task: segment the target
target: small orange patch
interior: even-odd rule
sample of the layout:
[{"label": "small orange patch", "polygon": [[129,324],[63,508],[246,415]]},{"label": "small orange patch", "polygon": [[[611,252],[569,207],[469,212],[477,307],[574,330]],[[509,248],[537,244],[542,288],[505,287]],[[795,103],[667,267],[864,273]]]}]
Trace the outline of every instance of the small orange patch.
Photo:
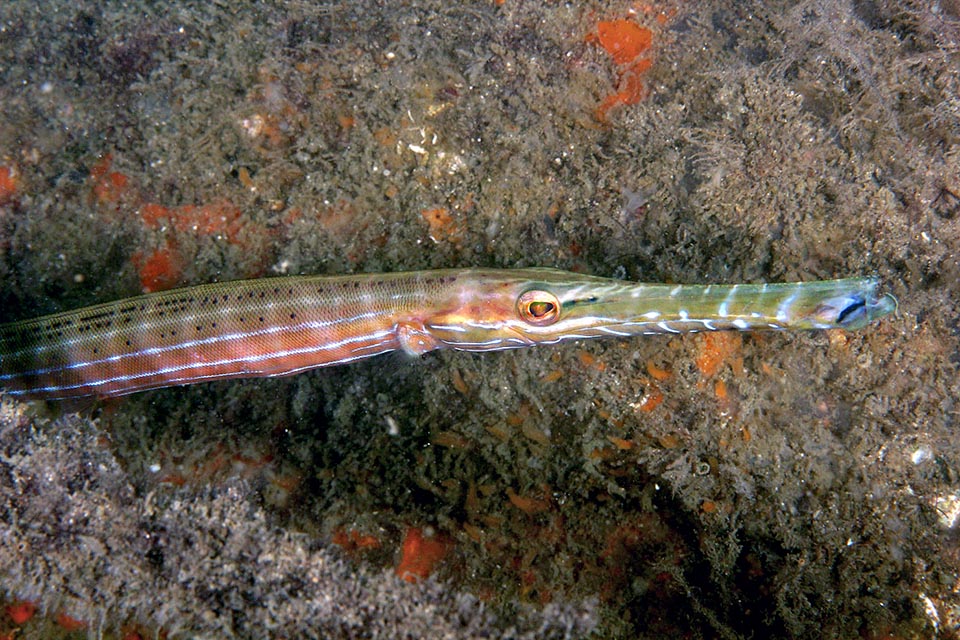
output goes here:
[{"label": "small orange patch", "polygon": [[617,91],[607,96],[596,110],[596,116],[599,121],[607,122],[607,112],[616,107],[637,104],[647,95],[646,87],[640,75],[652,65],[651,60],[643,60],[629,68],[622,74]]},{"label": "small orange patch", "polygon": [[551,443],[550,435],[546,432],[535,425],[525,420],[520,426],[521,433],[526,437],[532,441],[543,446],[549,446]]},{"label": "small orange patch", "polygon": [[239,181],[243,187],[249,190],[254,191],[256,190],[256,185],[251,176],[249,170],[245,167],[240,167],[237,176]]},{"label": "small orange patch", "polygon": [[139,275],[142,290],[146,293],[165,290],[172,288],[178,284],[182,275],[182,262],[178,253],[168,244],[165,248],[156,250],[146,257],[142,252],[138,252],[131,258]]},{"label": "small orange patch", "polygon": [[529,406],[524,404],[520,408],[518,411],[507,415],[505,420],[508,425],[513,427],[517,427],[523,424],[527,416],[529,416]]},{"label": "small orange patch", "polygon": [[742,370],[743,360],[740,354],[743,342],[742,335],[732,332],[712,332],[700,334],[699,344],[700,348],[696,360],[696,365],[702,376],[709,378],[716,374],[725,363],[729,364],[736,374]]},{"label": "small orange patch", "polygon": [[657,437],[657,440],[661,446],[668,449],[672,449],[677,447],[680,445],[680,441],[679,437],[674,434],[666,434],[661,436]]},{"label": "small orange patch", "polygon": [[270,482],[282,490],[288,493],[293,492],[300,484],[303,478],[298,474],[287,474],[289,475],[275,476],[271,478]]},{"label": "small orange patch", "polygon": [[601,372],[606,369],[606,364],[598,360],[594,355],[587,351],[581,350],[578,354],[578,358],[581,364],[585,367],[589,367]]},{"label": "small orange patch", "polygon": [[[187,234],[194,236],[210,236],[244,248],[249,255],[263,257],[268,250],[271,230],[246,218],[240,208],[228,201],[224,200],[207,204],[197,205],[190,204],[173,207],[168,207],[157,203],[147,202],[139,204],[137,212],[143,226],[147,229],[168,233]],[[254,270],[251,275],[258,273]]]},{"label": "small orange patch", "polygon": [[32,618],[36,612],[37,608],[33,602],[27,601],[22,601],[15,604],[6,606],[6,613],[16,625],[22,625]]},{"label": "small orange patch", "polygon": [[531,515],[545,511],[549,509],[549,501],[522,496],[513,491],[513,489],[508,487],[506,491],[507,496],[511,504],[527,514]]},{"label": "small orange patch", "polygon": [[112,154],[105,154],[90,170],[90,178],[92,183],[91,194],[94,202],[101,205],[116,204],[129,193],[131,186],[129,177],[122,173],[110,170],[112,163]]},{"label": "small orange patch", "polygon": [[390,148],[395,146],[398,139],[396,133],[388,127],[381,127],[373,132],[373,137],[378,143],[384,147]]},{"label": "small orange patch", "polygon": [[452,378],[452,383],[454,387],[459,393],[463,395],[467,395],[469,391],[469,387],[458,369],[453,369]]},{"label": "small orange patch", "polygon": [[715,385],[715,394],[718,400],[722,402],[726,401],[728,398],[728,393],[727,386],[724,380],[718,380]]},{"label": "small orange patch", "polygon": [[170,208],[154,203],[144,203],[139,210],[141,220],[145,226],[151,229],[159,229],[167,223],[179,232],[191,232],[201,235],[213,235],[222,234],[232,241],[236,238],[242,225],[240,223],[241,212],[239,208],[225,201],[203,205],[186,205]]},{"label": "small orange patch", "polygon": [[186,476],[179,472],[171,472],[158,478],[158,483],[165,484],[169,484],[180,487],[187,485],[188,480]]},{"label": "small orange patch", "polygon": [[614,446],[621,450],[628,450],[632,449],[634,445],[633,441],[613,436],[608,435],[607,438]]},{"label": "small orange patch", "polygon": [[588,40],[595,38],[602,48],[610,54],[616,64],[622,65],[631,63],[651,46],[653,34],[650,30],[640,26],[629,20],[620,19],[609,21],[602,21],[598,23],[595,37],[592,33]]},{"label": "small orange patch", "polygon": [[17,166],[0,166],[0,205],[6,204],[16,198],[20,189],[20,175]]},{"label": "small orange patch", "polygon": [[477,491],[477,487],[474,481],[469,480],[466,495],[464,501],[464,507],[468,515],[472,517],[476,516],[479,512],[481,508],[481,502]]},{"label": "small orange patch", "polygon": [[434,445],[441,446],[453,449],[466,449],[470,447],[470,441],[462,435],[452,431],[441,431],[432,437],[431,441]]},{"label": "small orange patch", "polygon": [[423,219],[429,224],[429,236],[435,243],[439,243],[443,241],[449,241],[455,244],[461,240],[464,232],[463,224],[453,216],[449,209],[444,207],[426,209],[421,212]]},{"label": "small orange patch", "polygon": [[600,122],[607,122],[607,114],[610,109],[622,105],[629,105],[638,103],[647,95],[647,90],[642,78],[643,74],[652,66],[652,59],[644,55],[651,47],[653,39],[653,32],[629,20],[620,19],[599,22],[595,33],[588,34],[586,41],[597,44],[607,52],[618,66],[618,90],[607,96],[596,109],[595,116]]},{"label": "small orange patch", "polygon": [[233,237],[238,229],[235,224],[241,214],[238,208],[227,202],[221,202],[199,206],[187,205],[180,207],[174,221],[175,228],[180,231],[192,231],[206,235],[224,234],[229,238]]},{"label": "small orange patch", "polygon": [[161,227],[164,220],[170,219],[173,215],[170,209],[161,205],[153,203],[143,203],[139,209],[139,215],[144,226],[151,229],[157,229]]},{"label": "small orange patch", "polygon": [[658,381],[666,381],[672,376],[672,372],[668,369],[657,367],[652,361],[648,361],[646,365],[647,373],[653,378]]},{"label": "small orange patch", "polygon": [[651,386],[647,391],[643,398],[637,405],[639,409],[646,412],[650,412],[656,409],[663,401],[664,397],[661,391],[656,386]]},{"label": "small orange patch", "polygon": [[354,237],[365,226],[353,202],[344,198],[338,198],[335,202],[317,209],[315,214],[317,220],[323,229],[338,241],[345,242]]},{"label": "small orange patch", "polygon": [[68,632],[72,632],[81,630],[87,628],[87,622],[73,617],[65,613],[61,612],[56,615],[55,620],[56,624]]},{"label": "small orange patch", "polygon": [[482,529],[475,525],[468,523],[463,523],[462,527],[465,534],[472,540],[477,543],[482,542],[484,534]]},{"label": "small orange patch", "polygon": [[407,582],[414,583],[426,578],[431,574],[438,564],[453,548],[453,542],[441,534],[427,535],[419,528],[411,527],[407,531],[401,547],[401,559],[396,568],[396,574]]},{"label": "small orange patch", "polygon": [[613,459],[617,453],[613,448],[604,446],[599,446],[594,448],[589,452],[588,457],[590,460],[599,461],[603,461]]},{"label": "small orange patch", "polygon": [[97,202],[105,204],[118,202],[126,192],[129,183],[129,179],[126,175],[119,172],[110,172],[101,179],[94,183],[93,192],[95,198]]},{"label": "small orange patch", "polygon": [[354,529],[347,531],[338,528],[334,532],[332,538],[332,542],[340,546],[348,552],[354,552],[363,550],[380,548],[381,544],[378,538],[374,536],[360,533]]},{"label": "small orange patch", "polygon": [[495,426],[488,426],[484,429],[494,437],[502,442],[507,442],[510,438],[510,434],[506,431]]},{"label": "small orange patch", "polygon": [[91,168],[89,174],[92,181],[97,181],[103,178],[110,170],[112,163],[112,153],[107,153],[100,157],[100,158]]},{"label": "small orange patch", "polygon": [[542,382],[548,382],[546,383],[554,382],[562,378],[564,374],[562,370],[556,369],[544,375],[541,379]]}]

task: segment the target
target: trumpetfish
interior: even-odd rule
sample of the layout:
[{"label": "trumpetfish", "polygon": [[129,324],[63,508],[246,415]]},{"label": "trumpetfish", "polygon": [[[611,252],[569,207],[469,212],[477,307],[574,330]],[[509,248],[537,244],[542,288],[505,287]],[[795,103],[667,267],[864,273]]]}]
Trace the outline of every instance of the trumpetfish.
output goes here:
[{"label": "trumpetfish", "polygon": [[890,294],[878,295],[876,278],[856,278],[780,284],[676,285],[635,283],[544,268],[444,270],[337,276],[298,276],[215,283],[160,292],[0,325],[0,387],[11,396],[50,399],[90,396],[111,397],[145,390],[230,378],[284,376],[319,367],[344,364],[398,350],[417,355],[437,349],[493,351],[592,338],[724,330],[860,328],[896,310],[896,301]]}]

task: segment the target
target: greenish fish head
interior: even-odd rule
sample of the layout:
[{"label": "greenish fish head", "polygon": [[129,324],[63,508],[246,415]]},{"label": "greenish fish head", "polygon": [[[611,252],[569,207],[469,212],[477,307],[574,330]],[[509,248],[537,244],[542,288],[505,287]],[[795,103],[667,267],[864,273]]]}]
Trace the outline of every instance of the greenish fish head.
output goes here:
[{"label": "greenish fish head", "polygon": [[898,303],[895,297],[889,294],[876,295],[873,288],[877,285],[873,284],[862,291],[845,294],[821,300],[806,317],[798,320],[795,326],[799,328],[819,329],[838,328],[849,330],[861,329],[876,320],[897,311]]},{"label": "greenish fish head", "polygon": [[444,295],[445,299],[424,323],[425,330],[441,345],[462,350],[481,351],[515,348],[581,338],[635,334],[616,329],[617,326],[635,319],[640,306],[635,296],[630,296],[638,287],[630,283],[545,268],[510,270],[479,270],[458,278],[457,283]]},{"label": "greenish fish head", "polygon": [[474,351],[496,350],[607,336],[617,337],[727,329],[743,330],[792,329],[858,329],[896,310],[897,302],[892,296],[876,294],[878,283],[875,278],[855,278],[797,283],[742,285],[698,285],[686,286],[627,282],[548,269],[523,269],[504,271],[474,271],[457,279],[423,325],[436,345]]}]

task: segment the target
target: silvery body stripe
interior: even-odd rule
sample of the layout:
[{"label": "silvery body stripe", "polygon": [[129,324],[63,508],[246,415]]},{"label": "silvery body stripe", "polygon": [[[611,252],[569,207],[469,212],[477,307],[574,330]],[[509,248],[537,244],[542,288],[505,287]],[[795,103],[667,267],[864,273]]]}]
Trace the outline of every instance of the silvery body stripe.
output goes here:
[{"label": "silvery body stripe", "polygon": [[[286,331],[294,331],[302,329],[319,329],[347,324],[366,319],[372,319],[383,313],[370,311],[350,317],[331,318],[326,320],[279,326],[275,326],[257,330],[217,335],[205,339],[189,340],[164,348],[151,347],[138,352],[133,352],[112,357],[113,359],[163,353],[170,350],[205,345],[214,345],[232,340],[248,338]],[[75,337],[55,343],[43,344],[4,354],[13,357],[26,353],[39,354],[49,351],[55,351],[76,346],[90,341],[89,338]],[[200,320],[193,314],[169,319],[167,324],[188,326]],[[323,300],[308,297],[299,302],[306,307],[325,305]],[[121,330],[113,329],[92,337],[96,339],[110,339],[116,337]],[[242,315],[244,308],[231,307],[219,310],[222,315]],[[110,357],[83,363],[73,363],[73,366],[83,366],[108,361]],[[0,380],[5,379],[10,374],[0,374]],[[157,322],[155,326],[159,331],[160,326]],[[33,373],[44,373],[38,370]]]},{"label": "silvery body stripe", "polygon": [[[0,374],[0,382],[20,376],[24,373],[35,375],[44,375],[66,370],[79,369],[111,363],[117,363],[127,359],[135,359],[147,356],[159,356],[179,350],[187,350],[201,347],[208,348],[236,341],[248,340],[277,334],[337,327],[363,320],[374,320],[387,314],[384,312],[369,312],[355,316],[323,321],[308,322],[291,325],[274,326],[252,331],[230,333],[197,340],[187,340],[177,344],[158,347],[148,347],[138,350],[92,360],[71,362],[60,366],[36,369],[20,373]],[[348,341],[330,343],[316,348],[319,350],[337,348]],[[67,346],[72,346],[76,341],[63,343]],[[47,345],[41,351],[51,350],[51,346]],[[113,338],[113,331],[105,336]],[[385,337],[389,332],[379,332]]]},{"label": "silvery body stripe", "polygon": [[402,348],[397,329],[398,322],[418,322],[418,316],[444,288],[455,287],[458,271],[328,277],[300,277],[220,283],[159,293],[0,326],[0,387],[11,394],[52,399],[88,395],[113,396],[147,389],[221,378],[287,375],[316,367],[346,363]]},{"label": "silvery body stripe", "polygon": [[[33,390],[43,393],[67,392],[88,386],[94,388],[119,384],[136,384],[137,380],[145,377],[159,375],[170,381],[196,381],[226,376],[222,373],[208,376],[194,376],[189,373],[199,368],[214,368],[223,370],[228,376],[235,366],[243,364],[255,364],[269,359],[286,358],[306,354],[314,354],[321,351],[337,349],[346,345],[364,340],[383,338],[393,335],[391,331],[385,330],[362,336],[356,336],[330,343],[273,352],[256,356],[247,356],[204,362],[163,367],[144,372],[140,372],[99,379],[81,384],[43,387]],[[342,364],[381,353],[390,349],[384,349],[374,353],[350,356],[332,361],[328,364]],[[296,373],[298,369],[283,370],[284,375]],[[299,370],[311,368],[307,366]]]},{"label": "silvery body stripe", "polygon": [[[471,351],[492,351],[589,338],[716,330],[858,328],[897,309],[891,296],[876,296],[877,281],[865,278],[778,285],[724,285],[690,286],[629,283],[547,269],[530,268],[513,270],[471,269],[325,277],[304,276],[211,284],[143,296],[0,326],[0,388],[13,395],[56,399],[89,395],[114,396],[143,390],[227,378],[289,375],[317,367],[349,363],[399,349],[418,355],[440,347]],[[528,308],[524,300],[537,302]]]}]

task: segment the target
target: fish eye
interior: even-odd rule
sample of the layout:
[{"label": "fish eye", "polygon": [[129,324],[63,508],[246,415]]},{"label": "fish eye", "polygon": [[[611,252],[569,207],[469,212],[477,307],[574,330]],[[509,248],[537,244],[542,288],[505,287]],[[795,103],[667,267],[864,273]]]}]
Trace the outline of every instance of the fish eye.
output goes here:
[{"label": "fish eye", "polygon": [[546,326],[552,324],[559,318],[560,310],[560,303],[556,296],[549,292],[538,290],[533,290],[523,293],[518,300],[518,312],[521,319],[528,323],[539,326]]}]

